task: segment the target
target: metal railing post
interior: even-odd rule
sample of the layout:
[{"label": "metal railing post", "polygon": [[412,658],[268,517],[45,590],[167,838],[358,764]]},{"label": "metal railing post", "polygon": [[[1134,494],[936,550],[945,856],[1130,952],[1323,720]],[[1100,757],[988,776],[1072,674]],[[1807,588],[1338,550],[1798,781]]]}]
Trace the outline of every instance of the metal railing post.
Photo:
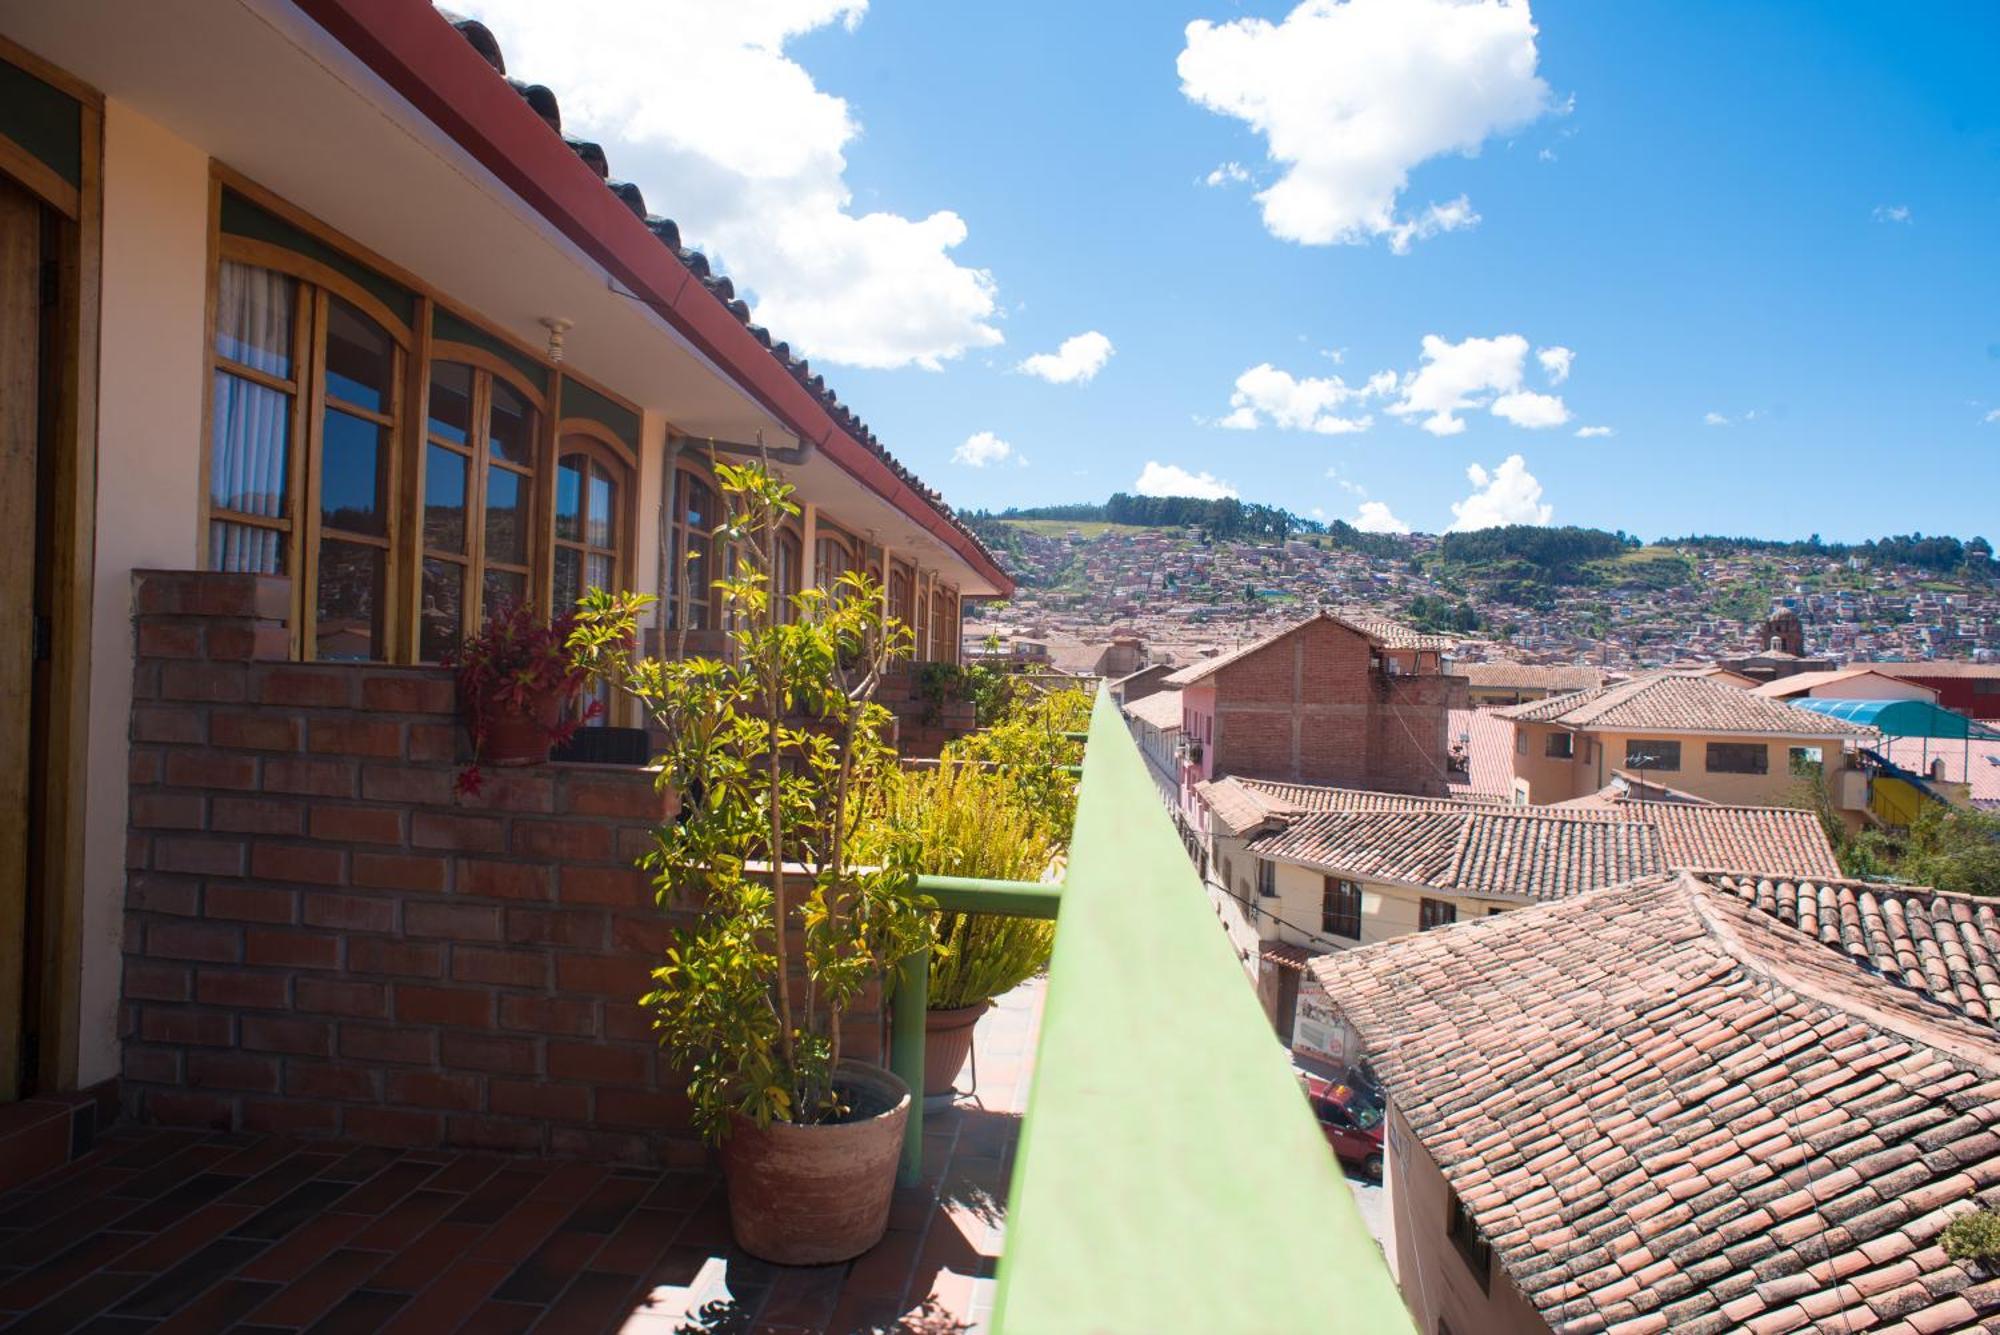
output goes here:
[{"label": "metal railing post", "polygon": [[890,1069],[909,1086],[911,1101],[898,1176],[899,1186],[914,1186],[921,1180],[923,1150],[925,1021],[931,950],[927,947],[899,961],[892,1007]]}]

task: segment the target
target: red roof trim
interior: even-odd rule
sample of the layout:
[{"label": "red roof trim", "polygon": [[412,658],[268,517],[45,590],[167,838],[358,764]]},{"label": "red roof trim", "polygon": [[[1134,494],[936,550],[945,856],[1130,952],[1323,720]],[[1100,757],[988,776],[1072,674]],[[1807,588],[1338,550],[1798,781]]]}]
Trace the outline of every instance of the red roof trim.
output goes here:
[{"label": "red roof trim", "polygon": [[426,0],[294,0],[302,10],[574,243],[650,304],[681,334],[802,439],[810,441],[844,470],[916,522],[1006,595],[1016,586],[994,561],[869,450],[840,427],[812,394],[786,371],[712,292],[707,290]]}]

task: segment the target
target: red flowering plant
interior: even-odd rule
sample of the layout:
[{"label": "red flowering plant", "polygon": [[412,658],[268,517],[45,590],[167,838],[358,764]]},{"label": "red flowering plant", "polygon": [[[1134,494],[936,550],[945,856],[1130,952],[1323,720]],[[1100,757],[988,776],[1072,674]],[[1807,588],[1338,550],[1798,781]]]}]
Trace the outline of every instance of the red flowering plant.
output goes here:
[{"label": "red flowering plant", "polygon": [[[479,761],[490,760],[489,749],[497,729],[523,730],[550,748],[566,743],[581,725],[601,712],[602,703],[592,698],[579,710],[575,705],[587,681],[587,670],[567,646],[576,621],[574,612],[544,621],[527,604],[510,602],[497,607],[479,631],[441,659],[455,674],[459,697],[473,745],[474,761],[457,776],[457,791],[469,795],[478,793],[483,782]],[[519,759],[492,763],[527,763]]]}]

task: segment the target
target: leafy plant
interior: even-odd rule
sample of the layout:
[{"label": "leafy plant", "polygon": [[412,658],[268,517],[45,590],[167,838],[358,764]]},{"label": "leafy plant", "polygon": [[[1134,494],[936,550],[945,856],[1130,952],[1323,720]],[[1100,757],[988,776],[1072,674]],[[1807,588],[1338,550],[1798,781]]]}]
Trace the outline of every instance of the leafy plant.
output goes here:
[{"label": "leafy plant", "polygon": [[1948,1257],[1954,1260],[1971,1260],[1989,1264],[2000,1263],[2000,1213],[1990,1209],[1979,1209],[1958,1216],[1941,1231],[1940,1240]]},{"label": "leafy plant", "polygon": [[656,828],[642,865],[652,872],[661,908],[695,912],[695,924],[678,932],[641,1003],[652,1011],[661,1044],[686,1075],[696,1124],[708,1137],[722,1139],[737,1116],[758,1124],[835,1121],[847,1113],[835,1084],[844,1016],[872,979],[931,941],[930,903],[915,892],[914,847],[876,866],[857,856],[859,819],[897,763],[885,738],[892,715],[873,698],[886,666],[910,647],[909,631],[882,611],[882,588],[857,571],[842,575],[833,590],[807,589],[791,597],[792,617],[775,617],[770,592],[779,522],[796,511],[789,488],[761,466],[715,466],[727,513],[713,536],[738,548],[737,573],[714,584],[730,613],[732,659],[633,659],[625,651],[650,596],[595,590],[584,599],[571,646],[590,672],[634,696],[666,736],[661,779],[684,795],[680,819]]},{"label": "leafy plant", "polygon": [[573,612],[545,622],[525,603],[506,603],[497,608],[481,629],[443,657],[443,665],[453,670],[473,745],[475,761],[457,776],[458,791],[476,795],[483,783],[477,760],[484,754],[496,719],[513,712],[537,724],[551,746],[561,745],[602,708],[595,700],[579,712],[572,707],[586,682],[586,669],[570,652],[568,643],[577,622]]},{"label": "leafy plant", "polygon": [[1042,819],[1058,844],[1067,846],[1073,824],[1078,782],[1074,770],[1082,759],[1082,744],[1067,737],[1088,727],[1092,699],[1086,691],[1072,688],[1042,693],[1030,693],[1014,700],[993,725],[944,747],[945,760],[977,762],[994,769],[1013,800]]},{"label": "leafy plant", "polygon": [[989,726],[1000,717],[1017,692],[1018,677],[998,668],[982,664],[965,666],[941,662],[929,662],[919,666],[917,682],[919,693],[925,704],[923,722],[933,725],[939,721],[944,703],[955,700],[973,703],[975,722],[982,727]]},{"label": "leafy plant", "polygon": [[[936,874],[1024,881],[1044,879],[1062,852],[1043,816],[1022,804],[1012,784],[999,772],[970,764],[946,761],[934,767],[905,771],[881,790],[881,797],[864,822],[861,844],[865,855],[888,862],[908,862],[920,857],[926,870]],[[939,916],[929,975],[928,1008],[936,1010],[968,1006],[1009,991],[1046,966],[1054,937],[1054,922],[1001,915],[948,913]]]}]

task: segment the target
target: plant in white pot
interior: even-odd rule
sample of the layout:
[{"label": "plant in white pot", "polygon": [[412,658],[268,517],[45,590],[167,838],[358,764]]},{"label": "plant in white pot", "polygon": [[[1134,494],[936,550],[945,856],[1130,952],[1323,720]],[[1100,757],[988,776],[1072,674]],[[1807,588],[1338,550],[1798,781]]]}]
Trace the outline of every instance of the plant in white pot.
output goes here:
[{"label": "plant in white pot", "polygon": [[661,781],[684,794],[680,818],[657,828],[643,864],[653,872],[661,906],[695,914],[654,971],[655,989],[643,998],[664,1049],[686,1077],[696,1126],[721,1147],[734,1235],[747,1252],[783,1264],[822,1264],[850,1258],[875,1245],[885,1228],[911,1093],[895,1075],[842,1054],[842,1021],[872,980],[931,941],[931,904],[917,893],[910,860],[870,865],[856,858],[856,824],[897,761],[885,739],[891,715],[872,698],[884,669],[909,643],[908,631],[884,614],[881,588],[851,572],[830,592],[812,588],[794,596],[784,617],[769,596],[779,523],[797,510],[785,485],[760,466],[717,466],[729,513],[714,535],[738,550],[737,574],[715,583],[734,626],[730,660],[630,658],[626,652],[649,596],[594,591],[583,600],[572,644],[584,664],[637,699],[666,738]]}]

